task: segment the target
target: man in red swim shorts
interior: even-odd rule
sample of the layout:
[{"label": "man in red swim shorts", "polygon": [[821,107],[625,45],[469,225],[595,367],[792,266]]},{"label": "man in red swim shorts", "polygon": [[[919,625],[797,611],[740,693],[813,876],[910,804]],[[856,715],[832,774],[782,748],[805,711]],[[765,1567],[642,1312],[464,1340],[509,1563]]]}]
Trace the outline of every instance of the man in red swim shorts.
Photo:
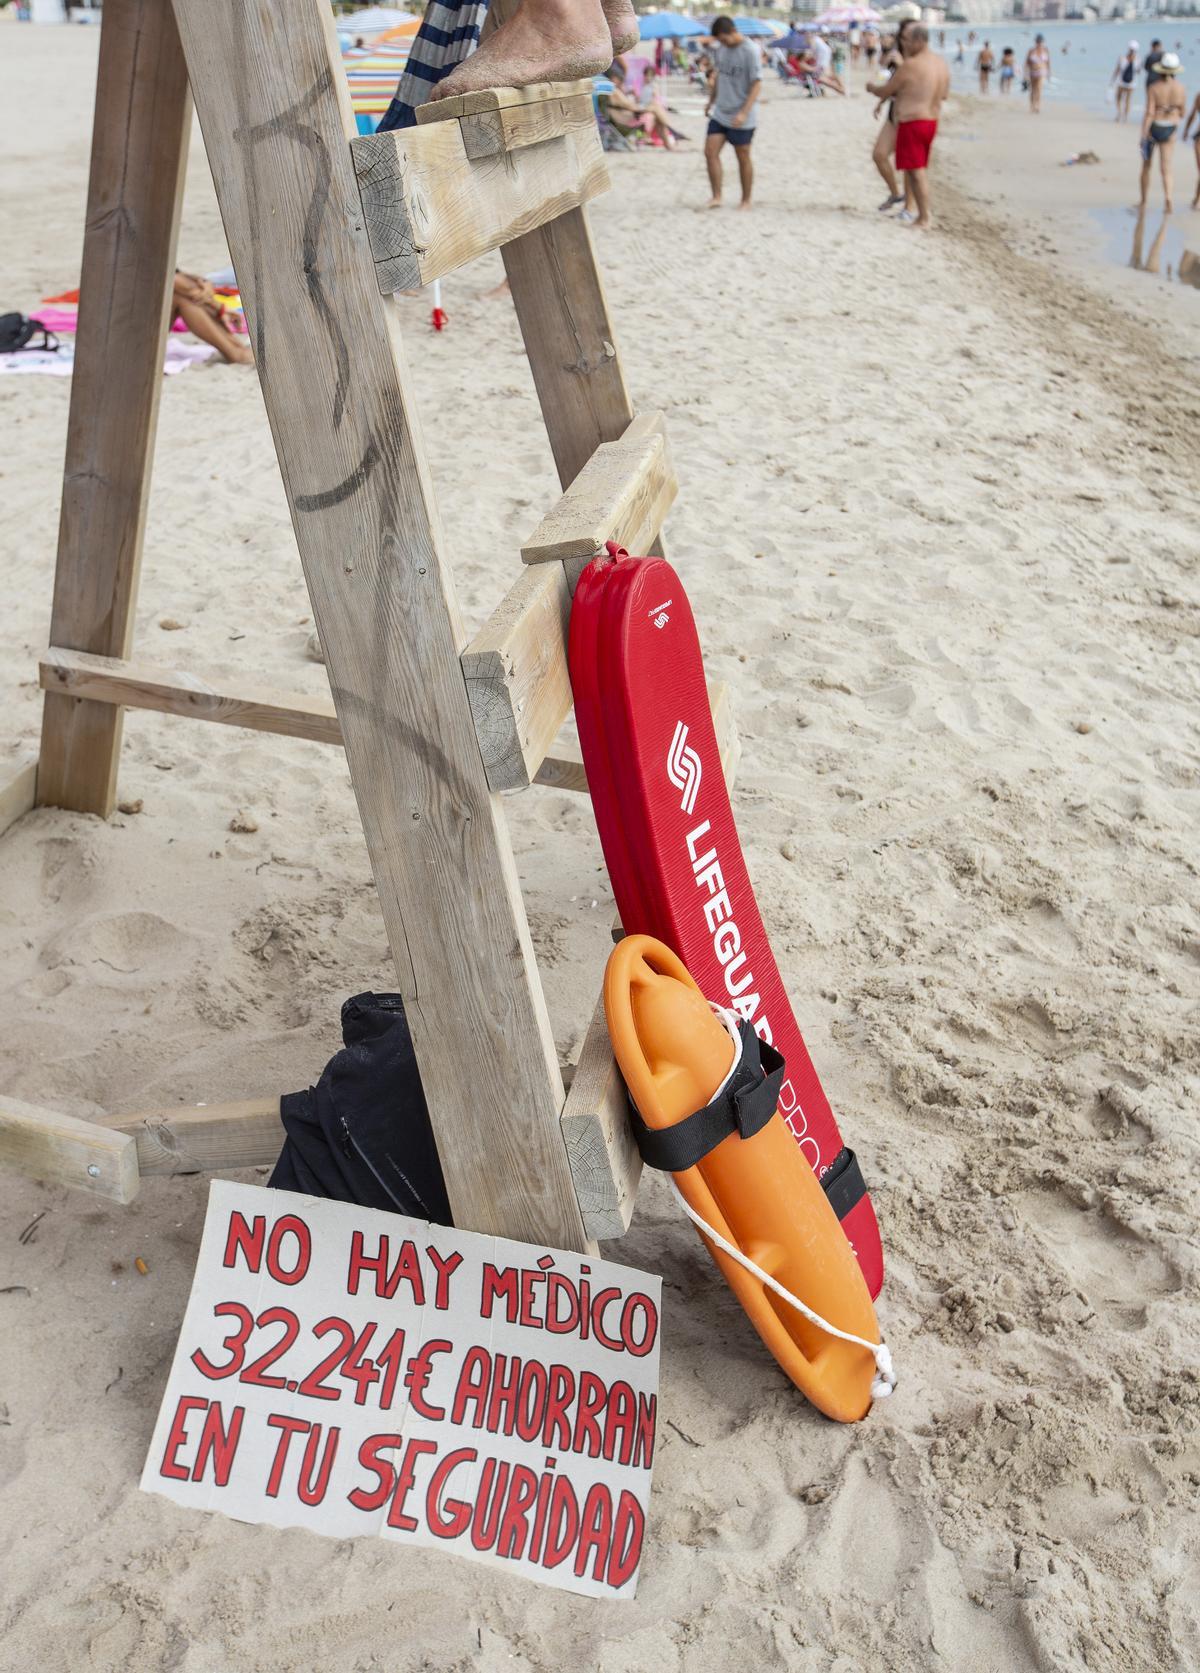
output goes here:
[{"label": "man in red swim shorts", "polygon": [[868,84],[868,93],[894,101],[896,124],[895,166],[904,173],[917,207],[915,216],[905,209],[896,219],[924,230],[931,228],[927,167],[942,105],[949,91],[949,69],[944,59],[929,48],[927,28],[915,22],[904,31],[901,48],[904,60],[889,81]]}]

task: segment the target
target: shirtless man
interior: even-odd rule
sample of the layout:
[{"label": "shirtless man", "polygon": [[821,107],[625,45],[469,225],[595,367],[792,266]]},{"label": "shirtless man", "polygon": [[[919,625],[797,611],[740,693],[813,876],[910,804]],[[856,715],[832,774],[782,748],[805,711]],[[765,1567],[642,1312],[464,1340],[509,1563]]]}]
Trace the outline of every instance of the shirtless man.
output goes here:
[{"label": "shirtless man", "polygon": [[990,77],[995,66],[995,58],[989,42],[985,40],[977,58],[977,67],[980,94],[986,96],[989,91]]},{"label": "shirtless man", "polygon": [[1051,57],[1043,36],[1039,33],[1035,39],[1035,44],[1030,50],[1025,61],[1026,78],[1028,83],[1031,113],[1040,113],[1043,83],[1050,78]]},{"label": "shirtless man", "polygon": [[868,84],[867,91],[878,98],[894,98],[896,115],[895,167],[904,173],[917,207],[915,218],[905,210],[897,219],[925,231],[931,227],[927,167],[942,105],[949,92],[950,72],[945,60],[930,48],[927,27],[914,22],[905,32],[902,45],[903,61],[890,82]]},{"label": "shirtless man", "polygon": [[1176,133],[1185,116],[1187,105],[1186,92],[1180,80],[1181,61],[1176,53],[1164,53],[1157,65],[1158,77],[1147,89],[1146,106],[1141,132],[1140,204],[1144,207],[1147,202],[1152,165],[1157,149],[1163,186],[1165,212],[1169,214],[1173,208],[1173,161]]}]

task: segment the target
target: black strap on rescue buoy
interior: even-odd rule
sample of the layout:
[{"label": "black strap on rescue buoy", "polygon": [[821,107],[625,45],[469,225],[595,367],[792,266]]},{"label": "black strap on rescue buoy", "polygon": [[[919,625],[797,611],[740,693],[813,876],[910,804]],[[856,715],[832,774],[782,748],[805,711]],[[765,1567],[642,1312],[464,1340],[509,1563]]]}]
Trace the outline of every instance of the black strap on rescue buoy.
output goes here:
[{"label": "black strap on rescue buoy", "polygon": [[854,1151],[845,1146],[838,1154],[820,1181],[839,1221],[844,1219],[847,1215],[868,1192]]},{"label": "black strap on rescue buoy", "polygon": [[631,1101],[630,1110],[633,1133],[644,1163],[658,1170],[679,1173],[694,1166],[733,1133],[745,1140],[760,1132],[776,1111],[785,1070],[782,1054],[761,1040],[748,1020],[740,1022],[738,1030],[743,1049],[737,1067],[719,1094],[706,1106],[670,1127],[657,1129],[647,1126]]}]

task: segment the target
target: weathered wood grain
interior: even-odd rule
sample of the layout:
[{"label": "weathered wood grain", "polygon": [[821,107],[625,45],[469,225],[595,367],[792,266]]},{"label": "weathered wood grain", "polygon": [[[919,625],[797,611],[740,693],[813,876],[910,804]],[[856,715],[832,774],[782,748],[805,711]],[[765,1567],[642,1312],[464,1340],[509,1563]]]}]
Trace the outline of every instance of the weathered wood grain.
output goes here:
[{"label": "weathered wood grain", "polygon": [[547,102],[581,96],[591,101],[593,84],[590,79],[576,81],[535,83],[522,87],[497,87],[427,102],[416,109],[417,124],[421,126],[470,115],[505,110],[514,110]]},{"label": "weathered wood grain", "polygon": [[490,157],[545,143],[573,130],[595,128],[595,115],[590,92],[569,97],[464,116],[459,121],[466,155],[473,160]]},{"label": "weathered wood grain", "polygon": [[130,1203],[138,1192],[140,1174],[134,1140],[103,1125],[55,1112],[0,1093],[0,1167],[30,1178],[81,1189],[120,1203]]},{"label": "weathered wood grain", "polygon": [[561,1116],[562,1132],[586,1231],[597,1240],[622,1237],[632,1216],[642,1164],[629,1124],[627,1093],[611,1049],[602,994],[588,1028]]},{"label": "weathered wood grain", "polygon": [[104,1128],[136,1144],[137,1168],[142,1177],[226,1170],[274,1164],[286,1138],[280,1119],[280,1102],[278,1096],[191,1107],[173,1107],[104,1118]]},{"label": "weathered wood grain", "polygon": [[32,808],[36,803],[38,759],[36,753],[26,751],[0,770],[0,835]]},{"label": "weathered wood grain", "polygon": [[579,560],[586,564],[610,539],[637,556],[644,555],[658,533],[678,489],[668,450],[663,415],[655,413],[637,416],[617,440],[601,444],[521,548],[522,562],[532,565]]},{"label": "weathered wood grain", "polygon": [[508,153],[473,161],[467,154],[459,124],[449,121],[355,138],[351,147],[361,200],[361,209],[374,260],[377,286],[383,295],[427,284],[607,190],[608,175],[595,123],[565,131],[560,137]]},{"label": "weathered wood grain", "polygon": [[488,782],[493,790],[519,788],[532,782],[571,706],[572,694],[567,659],[570,600],[562,564],[524,572],[463,654],[462,665]]},{"label": "weathered wood grain", "polygon": [[263,690],[225,680],[146,663],[94,656],[51,646],[38,664],[41,687],[94,701],[126,706],[340,745],[342,736],[333,701],[327,697],[303,697]]},{"label": "weathered wood grain", "polygon": [[[330,12],[323,0],[291,0],[284,17],[273,0],[175,0],[175,7],[330,682],[456,1224],[466,1228],[576,1249],[587,1245],[558,1125],[562,1085],[502,808],[487,786],[459,660],[465,642],[411,387],[404,373],[395,306],[380,298],[349,148],[355,131]],[[455,124],[436,124],[420,134],[449,136],[462,152]],[[570,139],[517,155],[533,158]]]},{"label": "weathered wood grain", "polygon": [[[54,644],[108,656],[129,655],[167,328],[191,109],[186,71],[171,7],[164,0],[108,0],[102,23],[78,320],[50,636]],[[114,805],[121,736],[121,709],[54,691],[45,700],[37,791],[39,802],[107,816]]]}]

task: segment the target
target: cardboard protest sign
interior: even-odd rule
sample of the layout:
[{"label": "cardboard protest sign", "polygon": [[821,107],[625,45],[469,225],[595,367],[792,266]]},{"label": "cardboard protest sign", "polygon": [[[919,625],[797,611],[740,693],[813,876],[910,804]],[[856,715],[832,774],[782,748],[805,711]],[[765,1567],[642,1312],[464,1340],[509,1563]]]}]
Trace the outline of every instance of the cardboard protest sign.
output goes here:
[{"label": "cardboard protest sign", "polygon": [[274,1526],[301,1526],[335,1538],[366,1534],[451,1550],[557,1586],[597,1596],[633,1596],[641,1553],[656,1432],[660,1279],[613,1263],[461,1231],[341,1203],[218,1180],[213,1183],[194,1283],[140,1486],[184,1505]]}]

